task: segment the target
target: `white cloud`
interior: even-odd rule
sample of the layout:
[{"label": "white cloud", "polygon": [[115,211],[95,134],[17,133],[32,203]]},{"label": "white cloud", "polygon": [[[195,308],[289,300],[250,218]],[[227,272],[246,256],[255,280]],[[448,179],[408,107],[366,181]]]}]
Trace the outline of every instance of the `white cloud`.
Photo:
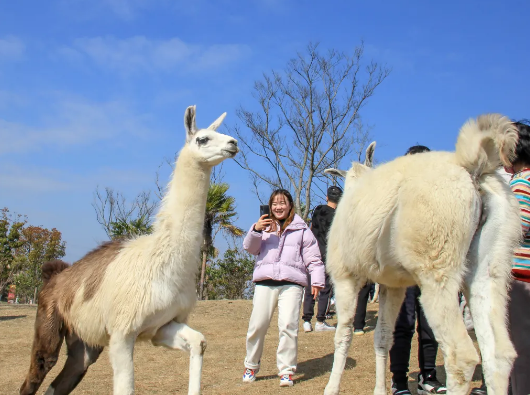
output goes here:
[{"label": "white cloud", "polygon": [[167,72],[176,70],[181,72],[200,71],[207,69],[214,69],[239,60],[247,56],[250,52],[250,47],[238,44],[201,45],[189,44],[178,38],[173,38],[166,40],[151,40],[143,36],[137,36],[125,39],[121,39],[110,36],[105,37],[85,38],[75,40],[72,47],[61,47],[57,53],[65,59],[76,61],[80,58],[87,58],[93,62],[99,67],[128,75],[137,72]]},{"label": "white cloud", "polygon": [[147,169],[144,173],[137,170],[119,170],[108,167],[100,167],[94,170],[84,171],[73,168],[52,168],[28,164],[24,165],[8,163],[2,163],[2,171],[0,171],[0,190],[11,195],[34,193],[56,193],[62,191],[75,191],[93,192],[98,184],[103,187],[110,185],[119,190],[132,186],[140,190],[146,185],[154,187],[155,169],[150,173]]},{"label": "white cloud", "polygon": [[138,114],[124,102],[116,101],[101,103],[93,103],[77,98],[62,96],[51,106],[46,116],[39,120],[39,124],[35,126],[10,121],[0,118],[0,153],[12,153],[29,152],[43,149],[47,147],[64,147],[91,143],[103,140],[133,135],[139,136],[148,134],[146,123],[149,115]]},{"label": "white cloud", "polygon": [[11,60],[16,60],[21,59],[25,51],[25,45],[22,40],[16,37],[12,36],[7,36],[0,39],[0,61]]},{"label": "white cloud", "polygon": [[71,188],[69,183],[41,173],[40,169],[29,172],[16,167],[12,167],[7,170],[4,164],[3,170],[0,174],[0,189],[5,192],[14,191],[25,193],[29,192],[34,193],[40,193],[56,191],[63,191]]}]

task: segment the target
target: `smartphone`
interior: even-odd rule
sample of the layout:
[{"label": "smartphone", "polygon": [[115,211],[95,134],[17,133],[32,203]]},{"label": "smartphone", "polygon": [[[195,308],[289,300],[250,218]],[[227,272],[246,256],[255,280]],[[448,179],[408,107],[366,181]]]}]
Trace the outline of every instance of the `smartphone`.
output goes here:
[{"label": "smartphone", "polygon": [[267,205],[260,205],[260,217],[266,214],[268,216],[270,215],[269,206]]}]

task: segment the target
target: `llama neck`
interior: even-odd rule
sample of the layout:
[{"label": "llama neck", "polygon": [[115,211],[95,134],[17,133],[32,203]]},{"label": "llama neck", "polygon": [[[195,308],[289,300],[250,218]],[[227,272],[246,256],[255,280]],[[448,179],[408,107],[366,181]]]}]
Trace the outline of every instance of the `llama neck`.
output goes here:
[{"label": "llama neck", "polygon": [[[160,248],[166,248],[170,246],[179,250],[188,250],[193,254],[199,255],[202,239],[206,202],[210,179],[211,168],[202,165],[195,160],[189,150],[185,146],[179,154],[172,177],[154,225],[154,233],[160,240],[161,244]],[[166,251],[171,253],[171,247]]]}]

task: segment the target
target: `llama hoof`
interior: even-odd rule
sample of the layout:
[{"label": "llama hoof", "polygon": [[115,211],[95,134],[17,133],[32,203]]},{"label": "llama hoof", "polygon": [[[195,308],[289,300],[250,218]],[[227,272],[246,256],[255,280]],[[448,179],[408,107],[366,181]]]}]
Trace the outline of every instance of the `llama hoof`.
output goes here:
[{"label": "llama hoof", "polygon": [[325,395],[338,395],[339,393],[339,387],[333,384],[328,384],[325,389],[324,394]]}]

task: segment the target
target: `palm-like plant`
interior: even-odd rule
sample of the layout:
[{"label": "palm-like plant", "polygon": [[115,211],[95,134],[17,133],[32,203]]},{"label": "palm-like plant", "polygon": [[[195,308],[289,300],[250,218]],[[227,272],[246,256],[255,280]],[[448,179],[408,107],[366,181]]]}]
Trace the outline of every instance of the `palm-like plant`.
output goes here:
[{"label": "palm-like plant", "polygon": [[110,227],[110,231],[109,235],[112,239],[129,238],[146,234],[152,233],[153,229],[149,216],[145,215],[141,215],[141,216],[133,220],[119,219],[115,222],[111,222]]},{"label": "palm-like plant", "polygon": [[228,183],[214,183],[210,185],[207,198],[205,219],[203,231],[204,241],[202,251],[202,261],[201,274],[199,288],[199,297],[203,300],[203,295],[205,278],[206,266],[208,255],[211,255],[214,250],[213,241],[217,233],[220,231],[232,236],[241,236],[245,232],[240,228],[233,224],[237,217],[235,209],[235,199],[227,194],[229,187]]}]

